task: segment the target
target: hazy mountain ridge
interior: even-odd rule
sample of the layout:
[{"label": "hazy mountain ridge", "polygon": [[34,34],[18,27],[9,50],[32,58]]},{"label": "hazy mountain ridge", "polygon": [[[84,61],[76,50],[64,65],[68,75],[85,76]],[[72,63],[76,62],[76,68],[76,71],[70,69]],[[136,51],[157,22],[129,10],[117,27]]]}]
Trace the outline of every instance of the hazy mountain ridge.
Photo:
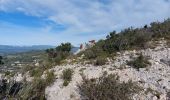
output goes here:
[{"label": "hazy mountain ridge", "polygon": [[45,45],[39,45],[25,46],[18,46],[4,45],[0,45],[0,54],[8,54],[15,53],[26,52],[34,50],[43,50],[54,47],[55,46]]}]

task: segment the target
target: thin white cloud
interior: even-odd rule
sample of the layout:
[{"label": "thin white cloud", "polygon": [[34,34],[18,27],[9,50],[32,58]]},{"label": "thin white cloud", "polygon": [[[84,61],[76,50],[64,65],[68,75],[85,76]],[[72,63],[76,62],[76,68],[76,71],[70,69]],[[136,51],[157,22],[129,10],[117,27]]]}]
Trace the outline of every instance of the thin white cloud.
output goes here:
[{"label": "thin white cloud", "polygon": [[[66,30],[62,31],[62,34],[66,34],[70,36],[74,37],[74,35],[85,33],[91,33],[93,38],[94,38],[96,34],[99,34],[95,37],[104,36],[100,34],[98,33],[104,33],[102,34],[109,32],[113,30],[118,30],[131,26],[138,27],[149,23],[153,21],[157,21],[157,20],[161,21],[169,17],[170,17],[170,2],[163,0],[108,0],[0,0],[0,10],[2,10],[8,12],[12,12],[19,11],[32,16],[43,17],[44,17],[54,22],[68,27]],[[91,36],[84,36],[83,40],[87,40]],[[75,42],[75,39],[69,39],[71,42]]]}]

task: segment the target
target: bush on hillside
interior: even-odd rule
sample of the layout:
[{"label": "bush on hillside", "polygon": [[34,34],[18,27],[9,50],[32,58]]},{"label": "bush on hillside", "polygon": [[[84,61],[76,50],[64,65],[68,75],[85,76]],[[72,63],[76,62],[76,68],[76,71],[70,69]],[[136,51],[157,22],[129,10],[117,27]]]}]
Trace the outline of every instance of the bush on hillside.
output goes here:
[{"label": "bush on hillside", "polygon": [[[110,34],[106,36],[106,38],[105,40],[101,40],[97,42],[95,46],[84,52],[85,56],[87,53],[87,58],[89,59],[93,58],[95,59],[102,54],[106,54],[107,56],[114,53],[126,50],[137,49],[144,49],[149,47],[148,42],[153,40],[153,41],[158,39],[163,38],[167,40],[169,40],[170,38],[170,19],[168,19],[163,22],[162,23],[158,22],[151,23],[150,26],[145,25],[143,28],[137,28],[135,29],[131,27],[123,30],[117,34],[116,31],[110,32]],[[92,50],[92,53],[91,51],[89,50]],[[89,52],[90,51],[90,54]]]},{"label": "bush on hillside", "polygon": [[95,65],[99,66],[104,65],[105,65],[107,61],[105,57],[97,57],[95,63]]},{"label": "bush on hillside", "polygon": [[46,100],[45,95],[45,88],[50,85],[55,81],[55,75],[53,70],[51,71],[47,71],[45,79],[43,79],[40,77],[34,77],[33,81],[31,82],[23,81],[23,86],[22,91],[21,89],[17,95],[17,99],[18,98],[22,100]]},{"label": "bush on hillside", "polygon": [[103,57],[105,60],[107,56],[110,56],[110,54],[109,54],[102,49],[102,45],[104,44],[104,40],[99,40],[98,45],[96,45],[91,48],[90,48],[83,52],[85,56],[86,59],[95,60],[98,58]]},{"label": "bush on hillside", "polygon": [[24,100],[45,100],[45,93],[46,83],[45,79],[42,79],[37,77],[31,82],[25,82],[23,86],[23,89],[19,92],[18,97],[19,99]]},{"label": "bush on hillside", "polygon": [[41,77],[44,71],[43,68],[37,67],[33,68],[33,69],[29,71],[29,75],[32,77]]},{"label": "bush on hillside", "polygon": [[63,81],[64,79],[63,86],[67,86],[72,79],[73,71],[73,70],[69,68],[64,70],[63,69],[62,76]]},{"label": "bush on hillside", "polygon": [[58,46],[55,48],[47,49],[46,52],[48,54],[48,58],[51,62],[56,64],[60,64],[61,61],[67,58],[70,54],[70,53],[72,46],[70,43],[62,43],[62,44]]},{"label": "bush on hillside", "polygon": [[56,46],[56,51],[69,52],[70,52],[72,47],[71,44],[72,43],[61,43],[61,46],[60,44],[57,48]]},{"label": "bush on hillside", "polygon": [[65,80],[64,79],[63,86],[68,86],[68,85],[70,82],[71,81]]},{"label": "bush on hillside", "polygon": [[50,70],[52,71],[47,71],[46,74],[46,79],[45,77],[46,81],[46,84],[49,86],[50,85],[55,81],[56,77],[54,73],[54,70]]},{"label": "bush on hillside", "polygon": [[119,82],[118,77],[118,76],[117,76],[113,74],[109,75],[104,75],[98,78],[94,79],[88,79],[83,77],[83,79],[82,83],[78,85],[79,89],[81,95],[83,100],[131,100],[133,95],[133,94],[138,93],[138,91],[141,89],[134,83],[131,82],[133,81],[128,81],[127,83],[123,82],[124,83]]},{"label": "bush on hillside", "polygon": [[139,69],[140,68],[145,68],[149,65],[151,65],[151,64],[146,57],[144,57],[141,53],[140,56],[131,61],[127,62],[127,64],[137,69],[138,71]]},{"label": "bush on hillside", "polygon": [[93,50],[88,50],[84,53],[86,58],[89,59],[95,59],[97,56]]},{"label": "bush on hillside", "polygon": [[6,100],[11,98],[15,98],[15,97],[22,88],[22,83],[21,82],[17,82],[13,80],[11,80],[1,79],[0,82],[0,100]]}]

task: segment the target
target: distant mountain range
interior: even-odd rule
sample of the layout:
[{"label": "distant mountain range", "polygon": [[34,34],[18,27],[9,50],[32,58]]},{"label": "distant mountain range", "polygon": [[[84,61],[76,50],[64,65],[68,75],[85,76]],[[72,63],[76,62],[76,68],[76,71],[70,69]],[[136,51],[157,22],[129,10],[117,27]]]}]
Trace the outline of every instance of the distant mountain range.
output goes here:
[{"label": "distant mountain range", "polygon": [[1,56],[3,54],[9,54],[18,53],[31,51],[36,50],[44,50],[49,48],[53,48],[55,46],[45,45],[40,45],[26,46],[16,46],[4,45],[0,45],[0,52]]}]

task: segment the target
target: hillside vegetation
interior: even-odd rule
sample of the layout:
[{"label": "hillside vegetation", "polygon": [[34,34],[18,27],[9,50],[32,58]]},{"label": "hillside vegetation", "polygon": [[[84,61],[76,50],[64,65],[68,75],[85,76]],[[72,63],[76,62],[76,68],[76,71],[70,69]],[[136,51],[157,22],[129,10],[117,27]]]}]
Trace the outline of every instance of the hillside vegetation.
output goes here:
[{"label": "hillside vegetation", "polygon": [[168,41],[166,42],[169,43],[170,35],[170,19],[168,19],[163,22],[154,22],[149,25],[146,25],[142,28],[135,28],[135,29],[131,27],[123,30],[117,34],[116,31],[110,32],[109,35],[107,35],[105,40],[99,40],[94,47],[93,47],[89,49],[82,53],[86,54],[85,55],[87,59],[93,59],[107,57],[112,56],[117,52],[119,52],[125,50],[141,49],[150,48],[154,45],[149,43],[151,42],[149,41],[154,41],[159,39],[162,38],[163,38]]}]

